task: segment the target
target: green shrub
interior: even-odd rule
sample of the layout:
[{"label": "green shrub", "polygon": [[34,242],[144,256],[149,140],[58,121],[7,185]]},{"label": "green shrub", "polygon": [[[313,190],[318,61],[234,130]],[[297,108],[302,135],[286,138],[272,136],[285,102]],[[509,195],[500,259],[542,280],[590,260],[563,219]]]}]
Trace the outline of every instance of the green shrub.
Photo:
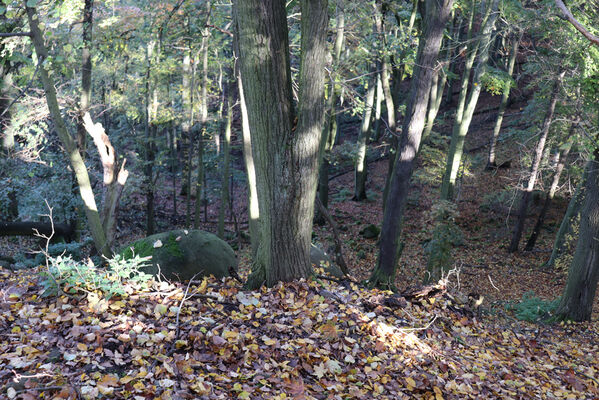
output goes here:
[{"label": "green shrub", "polygon": [[508,310],[513,311],[517,319],[532,322],[538,322],[550,318],[559,305],[559,298],[552,301],[547,301],[535,296],[533,291],[529,291],[523,295],[521,302],[507,305]]},{"label": "green shrub", "polygon": [[141,290],[149,287],[149,282],[153,277],[143,271],[143,267],[147,266],[150,257],[144,257],[136,256],[126,260],[120,254],[108,260],[108,268],[96,267],[92,262],[86,263],[74,260],[71,256],[61,256],[56,257],[48,256],[48,270],[42,273],[40,279],[40,284],[45,290],[43,294],[47,296],[56,295],[63,292],[70,293],[87,292],[101,292],[107,299],[117,295],[125,295],[125,284],[131,284]]}]

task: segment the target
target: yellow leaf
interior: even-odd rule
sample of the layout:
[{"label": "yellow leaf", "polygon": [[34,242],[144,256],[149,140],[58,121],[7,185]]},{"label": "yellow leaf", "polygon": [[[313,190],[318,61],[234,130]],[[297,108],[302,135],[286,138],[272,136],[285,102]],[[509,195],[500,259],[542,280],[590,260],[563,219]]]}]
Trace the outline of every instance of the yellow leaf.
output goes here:
[{"label": "yellow leaf", "polygon": [[81,351],[87,351],[88,348],[86,344],[82,343],[78,343],[77,345],[77,349]]},{"label": "yellow leaf", "polygon": [[435,400],[443,400],[442,392],[441,389],[435,386],[434,388],[433,386],[433,390],[435,394]]},{"label": "yellow leaf", "polygon": [[413,378],[409,377],[408,376],[405,380],[407,384],[409,390],[413,390],[415,388],[416,384],[416,383]]},{"label": "yellow leaf", "polygon": [[232,339],[237,338],[238,334],[237,332],[231,331],[224,331],[222,335],[225,339]]},{"label": "yellow leaf", "polygon": [[126,384],[130,382],[134,379],[134,377],[127,375],[128,376],[124,376],[120,379],[120,383],[122,384]]},{"label": "yellow leaf", "polygon": [[122,301],[116,301],[110,305],[110,309],[115,310],[119,310],[125,307],[127,305]]},{"label": "yellow leaf", "polygon": [[161,304],[157,304],[154,309],[154,313],[157,315],[165,315],[168,309],[165,305]]}]

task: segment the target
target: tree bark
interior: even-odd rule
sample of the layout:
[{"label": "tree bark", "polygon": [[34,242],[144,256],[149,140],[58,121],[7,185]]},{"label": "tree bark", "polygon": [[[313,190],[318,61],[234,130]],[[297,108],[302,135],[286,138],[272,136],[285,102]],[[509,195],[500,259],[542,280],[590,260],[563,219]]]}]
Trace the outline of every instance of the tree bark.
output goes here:
[{"label": "tree bark", "polygon": [[409,191],[409,185],[424,126],[426,111],[434,67],[436,63],[445,26],[449,18],[453,0],[426,0],[420,4],[423,24],[423,29],[413,74],[410,95],[407,105],[406,116],[403,126],[403,133],[391,179],[388,203],[384,209],[384,215],[380,243],[380,250],[377,264],[369,279],[370,286],[393,287],[397,263],[401,252],[400,240],[403,222],[403,215]]},{"label": "tree bark", "polygon": [[91,56],[92,40],[93,18],[93,0],[85,0],[84,5],[82,27],[82,44],[83,44],[81,57],[81,90],[79,112],[79,118],[77,122],[77,140],[79,149],[84,158],[86,149],[86,130],[84,126],[83,118],[88,111],[91,103],[92,83],[92,65]]},{"label": "tree bark", "polygon": [[84,128],[92,138],[100,156],[103,169],[104,197],[103,197],[101,217],[106,236],[107,246],[112,248],[115,240],[118,217],[118,207],[121,195],[128,177],[129,172],[125,168],[126,159],[119,161],[116,153],[104,129],[100,123],[94,124],[88,112],[83,117]]},{"label": "tree bark", "polygon": [[[326,131],[323,137],[324,144],[323,145],[324,152],[319,170],[318,187],[318,195],[322,205],[326,210],[328,206],[329,182],[330,160],[330,154],[335,144],[338,128],[336,111],[338,94],[337,81],[334,74],[332,79],[329,83],[329,94],[327,104],[327,117]],[[336,67],[339,63],[344,45],[345,19],[344,9],[337,3],[336,28],[336,35],[333,53],[333,63]],[[315,222],[323,225],[326,219],[320,212],[320,208],[315,208]]]},{"label": "tree bark", "polygon": [[[234,28],[235,34],[233,38],[233,42],[235,57],[235,72],[238,88],[242,135],[242,147],[248,190],[248,224],[252,253],[252,258],[256,257],[259,241],[259,214],[258,197],[256,183],[256,176],[254,160],[252,149],[252,143],[248,117],[248,112],[246,104],[242,78],[240,68],[238,34],[239,28],[235,22]],[[237,21],[237,17],[234,15],[232,20]],[[237,11],[234,6],[233,13]]]},{"label": "tree bark", "polygon": [[517,216],[517,220],[508,251],[512,253],[517,251],[524,228],[530,197],[535,185],[545,145],[549,132],[559,94],[560,86],[562,80],[565,74],[565,70],[559,73],[558,78],[553,87],[550,99],[548,110],[544,120],[538,143],[535,148],[534,159],[531,168],[527,186],[523,191]]},{"label": "tree bark", "polygon": [[574,195],[570,200],[565,214],[562,219],[560,226],[555,238],[550,259],[542,266],[546,268],[553,268],[557,259],[563,254],[566,241],[566,236],[572,232],[574,222],[580,213],[580,209],[585,197],[584,193],[586,186],[586,182],[592,162],[588,162],[585,167],[582,177],[576,188]]},{"label": "tree bark", "polygon": [[[52,223],[44,222],[0,222],[0,236],[36,236],[38,233],[42,235],[49,236],[52,234]],[[56,223],[53,225],[54,231],[54,237],[61,236],[68,240],[74,236],[74,226],[71,224],[64,224]]]},{"label": "tree bark", "polygon": [[[496,161],[496,147],[501,128],[502,123],[509,97],[511,86],[507,86],[503,91],[495,126],[491,139],[487,164],[486,169],[494,168],[497,166]],[[520,36],[514,36],[512,48],[509,59],[508,64],[507,72],[510,77],[513,75],[520,40]]]},{"label": "tree bark", "polygon": [[585,197],[581,211],[580,233],[575,252],[568,274],[568,280],[556,313],[557,319],[568,319],[576,321],[586,321],[591,319],[592,309],[599,276],[599,152],[597,148],[594,153],[594,158],[591,162],[585,190]]},{"label": "tree bark", "polygon": [[247,285],[252,289],[265,284],[272,287],[276,282],[308,277],[312,272],[309,256],[319,160],[324,121],[324,99],[325,65],[327,49],[326,36],[328,21],[326,0],[301,0],[301,48],[298,113],[293,107],[287,21],[285,3],[275,0],[239,0],[235,3],[240,53],[240,62],[252,139],[252,150],[255,158],[260,216],[260,244]]},{"label": "tree bark", "polygon": [[357,143],[357,155],[355,169],[355,183],[353,200],[358,201],[366,200],[367,162],[366,163],[367,148],[370,136],[370,124],[376,88],[376,78],[373,77],[369,82],[366,97],[365,106],[360,132]]},{"label": "tree bark", "polygon": [[[226,209],[230,198],[229,186],[230,174],[230,151],[231,137],[232,113],[233,106],[232,101],[233,99],[229,81],[227,80],[223,85],[226,101],[224,107],[226,114],[224,122],[224,134],[222,138],[222,162],[221,169],[222,173],[221,180],[221,199],[219,211],[218,236],[222,239],[224,239],[224,226]],[[227,73],[227,79],[231,75]]]},{"label": "tree bark", "polygon": [[[208,28],[204,28],[201,47],[202,61],[202,72],[200,94],[200,105],[199,114],[201,127],[199,132],[197,160],[198,164],[196,187],[196,192],[195,215],[194,227],[199,229],[202,200],[206,198],[207,191],[206,186],[204,162],[204,137],[207,129],[208,113],[208,61],[209,39],[210,32]],[[206,11],[210,17],[211,2],[207,0],[206,7]],[[204,209],[204,220],[207,220],[207,201]],[[209,24],[209,16],[205,22]]]},{"label": "tree bark", "polygon": [[468,83],[468,75],[464,72],[462,90],[458,107],[449,150],[446,163],[446,167],[441,188],[441,200],[453,201],[454,197],[455,185],[462,158],[465,140],[482,87],[482,78],[486,70],[492,34],[498,14],[498,6],[499,0],[493,0],[487,7],[483,20],[482,30],[476,44],[476,50],[472,53],[477,53],[478,57],[477,66],[472,81],[473,81],[472,88],[469,93],[467,102],[464,102],[466,95]]},{"label": "tree bark", "polygon": [[[68,130],[61,114],[56,95],[54,84],[50,78],[47,67],[42,67],[40,70],[40,75],[44,89],[48,106],[55,128],[68,156],[76,177],[79,188],[80,194],[84,204],[86,217],[94,242],[95,247],[99,254],[110,257],[111,251],[106,245],[106,238],[101,222],[86,166],[74,140]],[[40,29],[38,21],[38,17],[34,8],[27,6],[27,1],[24,2],[32,35],[32,40],[37,54],[40,59],[44,60],[48,58],[48,53],[44,44],[43,33]]]},{"label": "tree bark", "polygon": [[[525,251],[531,251],[534,247],[539,234],[543,226],[546,214],[553,199],[558,186],[560,177],[571,148],[572,143],[569,140],[556,154],[555,172],[554,173],[551,185],[546,195],[543,206],[532,232],[526,244]],[[573,124],[569,136],[572,135],[575,129]]]}]

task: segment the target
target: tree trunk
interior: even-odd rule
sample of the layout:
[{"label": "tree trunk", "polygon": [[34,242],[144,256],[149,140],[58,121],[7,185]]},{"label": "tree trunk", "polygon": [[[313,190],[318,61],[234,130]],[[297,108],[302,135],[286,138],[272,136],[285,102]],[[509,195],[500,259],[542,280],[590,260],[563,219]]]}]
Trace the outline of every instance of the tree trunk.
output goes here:
[{"label": "tree trunk", "polygon": [[508,251],[512,253],[517,251],[524,228],[530,197],[535,185],[545,145],[549,132],[559,93],[561,83],[566,71],[561,71],[554,85],[551,96],[547,113],[544,120],[540,136],[535,150],[534,157],[527,186],[522,194],[520,205],[518,210],[517,219]]},{"label": "tree trunk", "polygon": [[[110,257],[111,251],[106,245],[106,237],[101,222],[86,166],[74,140],[68,130],[60,111],[53,82],[51,81],[46,68],[40,68],[39,72],[45,92],[50,114],[55,126],[55,128],[68,156],[76,177],[79,188],[80,194],[84,204],[87,221],[93,238],[95,247],[99,254]],[[46,60],[48,56],[47,50],[44,44],[43,33],[39,28],[38,17],[34,8],[27,6],[27,1],[23,0],[26,10],[35,50],[40,60]]]},{"label": "tree trunk", "polygon": [[[239,56],[238,27],[235,23],[234,28],[236,33],[233,38],[234,51],[237,62],[235,64],[235,73],[238,85],[239,101],[241,117],[242,141],[242,148],[248,188],[248,224],[252,253],[252,258],[256,257],[259,241],[259,211],[255,169],[253,153],[252,154],[251,134],[249,125],[248,114],[245,98],[243,84],[239,66]],[[233,20],[237,22],[237,17],[233,15]],[[235,6],[232,12],[236,12]]]},{"label": "tree trunk", "polygon": [[185,225],[188,229],[191,225],[191,180],[192,158],[194,147],[194,141],[192,135],[193,113],[193,98],[194,84],[193,69],[191,61],[191,48],[188,48],[183,58],[182,71],[182,101],[183,117],[181,123],[181,131],[185,146],[184,150],[185,164],[184,173],[186,201],[186,221]]},{"label": "tree trunk", "polygon": [[556,313],[557,319],[568,319],[576,321],[586,321],[591,319],[592,308],[599,277],[599,223],[599,148],[594,151],[594,158],[591,162],[585,190],[585,197],[581,211],[580,233],[575,252],[569,271],[566,286]]},{"label": "tree trunk", "polygon": [[29,222],[0,222],[0,236],[36,236],[38,233],[42,235],[49,236],[54,232],[54,237],[61,236],[65,238],[68,242],[73,237],[74,233],[74,226],[71,224],[64,224],[45,222]]},{"label": "tree trunk", "polygon": [[423,24],[423,29],[413,73],[410,95],[407,105],[406,116],[403,126],[403,133],[391,179],[388,202],[385,208],[380,243],[380,251],[378,261],[369,279],[369,285],[374,286],[393,287],[397,263],[401,252],[400,240],[403,221],[403,215],[409,192],[409,185],[424,126],[426,111],[434,67],[437,60],[445,26],[449,18],[453,0],[426,0],[420,4]]},{"label": "tree trunk", "polygon": [[107,246],[111,248],[114,243],[116,234],[119,201],[129,173],[125,168],[126,158],[119,162],[114,148],[111,143],[104,129],[100,123],[94,124],[88,112],[83,117],[84,128],[92,138],[100,156],[101,161],[103,168],[103,176],[104,192],[101,217],[106,236]]},{"label": "tree trunk", "polygon": [[260,213],[260,244],[247,285],[253,289],[265,284],[272,287],[276,282],[308,277],[312,272],[309,256],[319,160],[324,121],[324,98],[325,66],[327,49],[326,36],[328,21],[326,0],[301,0],[301,53],[299,79],[299,100],[297,114],[293,106],[287,21],[285,3],[275,0],[245,0],[236,2],[240,62],[252,139],[252,149],[256,162],[256,172]]},{"label": "tree trunk", "polygon": [[[556,191],[559,183],[559,180],[569,153],[573,142],[569,141],[556,153],[556,163],[555,170],[551,185],[546,195],[542,209],[538,217],[532,233],[527,242],[525,247],[525,251],[531,251],[534,247],[539,234],[543,226],[546,214],[554,197]],[[575,129],[573,125],[569,134],[572,135]]]},{"label": "tree trunk", "polygon": [[[324,152],[319,170],[318,191],[318,195],[322,205],[326,210],[328,206],[330,158],[330,154],[335,143],[338,128],[336,111],[338,94],[337,81],[334,74],[332,79],[329,83],[329,94],[327,103],[327,117],[328,123],[325,128],[326,132],[323,136],[323,145]],[[333,64],[338,66],[344,45],[345,14],[343,8],[337,5],[336,26],[336,35],[333,56]],[[324,224],[326,219],[317,207],[315,213],[315,222],[319,224]]]},{"label": "tree trunk", "polygon": [[[208,97],[207,93],[208,87],[208,47],[210,30],[204,28],[201,48],[202,60],[202,76],[199,102],[200,106],[199,112],[201,129],[199,133],[197,158],[198,166],[196,186],[196,193],[195,214],[194,227],[199,229],[201,211],[202,199],[205,199],[207,195],[204,163],[203,159],[204,147],[204,137],[207,129],[208,113]],[[211,2],[207,0],[206,7],[206,11],[210,16]],[[207,202],[204,202],[204,220],[207,220]],[[209,23],[209,18],[206,22]]]},{"label": "tree trunk", "polygon": [[376,97],[375,101],[374,126],[374,132],[373,141],[376,142],[380,141],[382,127],[381,121],[382,105],[384,98],[380,71],[376,76]]},{"label": "tree trunk", "polygon": [[[440,64],[435,70],[435,74],[433,79],[429,101],[429,108],[427,114],[427,119],[423,135],[423,140],[427,138],[432,131],[436,117],[440,108],[443,97],[444,89],[448,79],[448,73],[443,70],[443,65]],[[452,39],[455,34],[455,23],[451,23],[451,30],[450,35],[447,39],[444,65],[451,65],[452,49],[457,41]],[[452,11],[452,20],[454,19]]]},{"label": "tree trunk", "polygon": [[476,50],[472,53],[478,53],[477,67],[474,73],[472,87],[466,103],[465,101],[468,83],[468,76],[465,71],[463,78],[462,90],[459,103],[447,158],[445,171],[441,189],[441,200],[453,201],[454,197],[455,185],[462,158],[465,140],[478,100],[482,87],[482,78],[486,70],[492,34],[498,14],[498,6],[499,0],[494,0],[487,7],[483,21],[480,35],[476,45]]},{"label": "tree trunk", "polygon": [[155,131],[156,127],[152,125],[153,105],[150,99],[153,93],[151,86],[151,73],[152,59],[154,56],[154,47],[157,42],[151,41],[146,44],[146,62],[145,85],[144,136],[145,140],[144,147],[144,170],[145,180],[146,202],[146,234],[151,235],[155,233],[154,204],[154,164],[155,154],[154,149]]},{"label": "tree trunk", "polygon": [[[232,113],[233,105],[232,100],[232,92],[228,81],[223,84],[226,101],[224,107],[226,114],[224,125],[224,134],[222,138],[223,143],[222,148],[222,163],[221,167],[222,171],[221,182],[221,194],[218,223],[218,236],[222,239],[224,239],[224,225],[226,209],[230,198],[229,186],[230,176],[230,151],[231,135]],[[228,78],[231,74],[227,74]]]},{"label": "tree trunk", "polygon": [[[496,147],[501,128],[502,123],[509,97],[511,86],[507,86],[503,91],[496,122],[490,144],[488,159],[486,169],[490,169],[496,167]],[[514,68],[520,40],[520,36],[514,36],[512,48],[508,64],[507,72],[510,77],[513,75]]]},{"label": "tree trunk", "polygon": [[82,40],[81,79],[81,90],[79,112],[79,117],[77,123],[77,141],[79,150],[85,158],[86,146],[86,131],[84,125],[83,118],[88,111],[91,103],[92,81],[92,67],[91,54],[92,40],[93,18],[93,0],[85,0],[84,4],[82,26]]},{"label": "tree trunk", "polygon": [[357,155],[355,169],[355,184],[353,200],[358,201],[366,200],[367,198],[366,192],[367,170],[367,148],[370,135],[370,124],[375,94],[376,84],[376,80],[373,76],[368,85],[366,97],[365,106],[360,132],[357,143]]},{"label": "tree trunk", "polygon": [[557,259],[563,254],[567,235],[571,233],[573,229],[573,225],[578,216],[585,197],[584,193],[589,172],[593,162],[587,162],[581,180],[578,184],[573,197],[571,199],[565,214],[561,222],[560,227],[556,235],[550,259],[542,266],[546,268],[553,268]]}]

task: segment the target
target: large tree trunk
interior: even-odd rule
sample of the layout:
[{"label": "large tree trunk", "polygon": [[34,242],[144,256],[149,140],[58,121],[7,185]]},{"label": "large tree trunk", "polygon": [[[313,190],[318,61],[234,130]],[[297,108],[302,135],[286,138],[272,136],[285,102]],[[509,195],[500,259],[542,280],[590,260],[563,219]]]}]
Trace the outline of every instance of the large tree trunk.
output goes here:
[{"label": "large tree trunk", "polygon": [[599,218],[599,148],[594,151],[594,159],[591,163],[585,189],[585,198],[581,212],[580,233],[574,256],[569,270],[567,283],[556,313],[557,319],[570,319],[576,321],[585,321],[591,318],[593,304],[599,276]]},{"label": "large tree trunk", "polygon": [[446,162],[446,166],[441,189],[441,199],[451,201],[454,197],[455,185],[462,158],[465,140],[478,100],[482,87],[482,78],[486,71],[492,34],[498,14],[498,4],[499,0],[494,0],[487,7],[483,21],[482,29],[476,47],[476,53],[479,53],[476,69],[474,73],[472,87],[466,103],[461,102],[466,98],[465,91],[467,91],[468,77],[465,72],[463,79],[463,91],[460,95],[460,100],[459,107],[462,106],[461,115],[456,115],[456,122],[454,125],[450,146]]},{"label": "large tree trunk", "polygon": [[554,85],[551,95],[548,110],[544,120],[539,140],[535,149],[534,158],[531,168],[527,187],[523,191],[517,216],[517,221],[513,233],[510,245],[508,249],[510,253],[517,251],[524,228],[530,197],[535,185],[546,142],[549,132],[559,93],[561,83],[566,71],[561,71]]},{"label": "large tree trunk", "polygon": [[[553,199],[558,186],[560,177],[571,148],[572,142],[568,141],[561,149],[556,152],[555,169],[551,185],[546,195],[542,209],[538,217],[532,233],[527,242],[525,247],[525,251],[531,251],[535,245],[541,229],[542,229],[547,212]],[[573,134],[575,129],[573,124],[569,135]]]},{"label": "large tree trunk", "polygon": [[300,4],[302,17],[301,22],[301,54],[299,80],[299,100],[297,115],[294,110],[291,85],[288,34],[285,3],[275,0],[240,0],[236,2],[240,62],[252,139],[252,148],[256,163],[256,172],[260,213],[260,244],[248,282],[248,287],[255,288],[263,284],[271,286],[278,282],[308,277],[312,272],[309,258],[321,139],[323,133],[325,65],[327,49],[326,36],[328,21],[326,0],[302,0]]},{"label": "large tree trunk", "polygon": [[[106,239],[104,230],[102,226],[93,191],[90,182],[88,173],[85,164],[76,144],[68,130],[60,111],[53,82],[51,81],[46,68],[40,68],[39,71],[46,96],[49,111],[55,126],[55,128],[68,156],[76,177],[81,197],[83,201],[87,220],[94,242],[95,247],[98,253],[110,258],[111,251],[106,245]],[[27,6],[27,1],[24,1],[33,42],[38,57],[42,60],[48,59],[48,53],[44,44],[43,33],[39,28],[38,17],[34,8]]]},{"label": "large tree trunk", "polygon": [[378,262],[369,279],[369,284],[375,286],[392,287],[395,277],[395,272],[401,249],[400,242],[403,220],[403,216],[409,192],[409,185],[425,122],[425,117],[433,72],[437,59],[445,26],[449,18],[453,0],[426,0],[421,3],[422,11],[423,29],[412,79],[412,83],[403,128],[403,133],[391,179],[389,194],[385,208],[381,236]]},{"label": "large tree trunk", "polygon": [[[507,86],[503,92],[493,133],[491,138],[488,159],[486,168],[489,169],[496,167],[496,150],[497,142],[501,128],[502,123],[509,97],[511,86]],[[515,35],[513,39],[513,44],[508,63],[507,72],[511,78],[513,74],[520,40],[520,36]]]}]

